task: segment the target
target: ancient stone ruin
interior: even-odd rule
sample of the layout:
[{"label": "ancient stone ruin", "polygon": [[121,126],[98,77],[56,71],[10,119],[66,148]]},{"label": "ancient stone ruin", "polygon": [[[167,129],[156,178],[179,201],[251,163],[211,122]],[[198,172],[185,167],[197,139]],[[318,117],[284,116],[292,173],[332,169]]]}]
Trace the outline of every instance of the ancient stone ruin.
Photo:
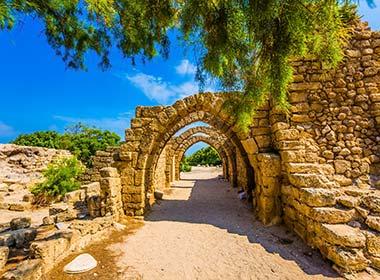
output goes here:
[{"label": "ancient stone ruin", "polygon": [[[119,170],[121,181],[122,204],[125,215],[142,216],[154,201],[154,190],[170,186],[170,182],[179,177],[179,163],[186,148],[193,143],[203,141],[215,147],[223,158],[224,174],[233,186],[252,195],[258,219],[266,224],[274,224],[282,221],[313,247],[318,248],[323,255],[334,262],[337,269],[345,271],[358,271],[370,266],[380,268],[380,117],[380,32],[371,32],[364,24],[356,29],[345,52],[346,56],[338,69],[330,70],[313,58],[293,61],[295,76],[289,90],[289,98],[291,103],[290,114],[285,114],[275,109],[269,101],[253,115],[253,123],[249,133],[243,133],[236,128],[233,118],[222,108],[229,95],[224,93],[217,94],[207,93],[194,95],[178,101],[171,106],[138,107],[130,128],[126,132],[126,140],[119,149],[117,159],[111,165]],[[176,137],[176,132],[187,125],[200,121],[209,124],[213,129],[195,128]]]},{"label": "ancient stone ruin", "polygon": [[[223,161],[223,175],[236,190],[243,190],[252,201],[257,219],[267,225],[283,223],[298,235],[308,244],[334,263],[334,267],[341,272],[357,272],[369,267],[380,268],[380,32],[372,32],[363,24],[356,28],[345,52],[346,57],[337,69],[327,69],[315,58],[292,61],[295,70],[294,81],[289,87],[290,113],[286,114],[276,109],[269,100],[253,115],[253,122],[248,133],[243,133],[236,126],[233,118],[222,106],[231,95],[226,93],[205,93],[193,95],[177,101],[171,106],[138,107],[130,128],[126,130],[125,140],[120,147],[98,152],[94,160],[94,166],[83,178],[84,182],[95,184],[97,191],[91,192],[88,185],[70,196],[67,201],[82,201],[92,219],[108,219],[109,224],[123,216],[143,216],[155,201],[154,191],[169,189],[172,182],[180,178],[179,165],[185,151],[193,144],[202,141],[216,148]],[[32,257],[43,260],[48,255],[40,246],[49,246],[40,241],[31,245]],[[73,217],[76,222],[70,225],[72,232],[82,232],[84,222],[91,224],[93,220],[77,220]],[[201,121],[207,123],[210,127],[194,127],[176,136],[178,131],[190,124]],[[46,223],[53,223],[59,221],[59,211],[47,218]],[[78,246],[70,241],[67,248]]]}]

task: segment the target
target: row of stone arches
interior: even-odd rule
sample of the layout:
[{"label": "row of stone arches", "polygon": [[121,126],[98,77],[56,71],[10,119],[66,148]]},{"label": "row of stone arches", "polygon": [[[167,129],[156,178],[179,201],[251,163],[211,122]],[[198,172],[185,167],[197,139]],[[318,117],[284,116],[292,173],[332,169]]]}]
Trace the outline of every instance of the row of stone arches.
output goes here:
[{"label": "row of stone arches", "polygon": [[[259,220],[266,224],[274,224],[282,221],[310,245],[317,248],[340,268],[347,270],[362,270],[370,265],[380,270],[380,247],[372,244],[379,244],[380,226],[380,70],[380,32],[371,32],[365,25],[360,25],[353,31],[352,38],[345,51],[346,57],[337,69],[326,69],[319,61],[312,58],[293,61],[294,81],[289,88],[289,100],[291,105],[288,114],[278,111],[269,100],[252,116],[252,124],[248,132],[243,133],[236,127],[233,116],[224,109],[223,104],[232,96],[228,93],[206,93],[190,96],[176,102],[171,106],[138,107],[130,128],[126,130],[126,140],[117,151],[113,165],[118,168],[121,179],[120,189],[124,214],[132,216],[142,216],[154,200],[152,193],[161,186],[169,187],[172,180],[178,179],[177,165],[181,155],[188,145],[197,141],[208,141],[219,149],[224,161],[225,175],[233,185],[252,193],[254,210]],[[203,122],[209,125],[216,134],[214,142],[211,130],[202,138],[192,131],[177,137],[175,133],[195,122]],[[175,145],[177,154],[170,149]],[[361,227],[352,227],[353,223]]]}]

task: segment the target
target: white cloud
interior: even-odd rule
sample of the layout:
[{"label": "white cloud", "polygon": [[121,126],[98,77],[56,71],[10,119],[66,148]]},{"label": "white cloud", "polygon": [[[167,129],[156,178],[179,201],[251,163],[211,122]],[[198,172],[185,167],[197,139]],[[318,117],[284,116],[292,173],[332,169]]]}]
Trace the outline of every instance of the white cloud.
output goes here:
[{"label": "white cloud", "polygon": [[15,132],[14,128],[8,125],[1,121],[0,122],[0,136],[11,136],[15,134]]},{"label": "white cloud", "polygon": [[180,64],[175,67],[177,74],[184,75],[195,75],[196,71],[196,66],[192,64],[189,60],[185,59],[183,59]]},{"label": "white cloud", "polygon": [[157,102],[166,104],[170,98],[176,94],[172,89],[170,84],[162,80],[162,78],[149,75],[143,73],[139,73],[131,76],[129,75],[126,76],[129,81],[136,87],[140,89],[149,99],[157,101]]},{"label": "white cloud", "polygon": [[154,100],[161,104],[167,104],[171,102],[175,99],[182,98],[199,92],[199,89],[197,83],[193,81],[189,81],[175,85],[169,82],[164,81],[161,77],[158,77],[141,73],[133,75],[126,75],[127,78],[135,87],[140,89],[149,99]]},{"label": "white cloud", "polygon": [[54,116],[55,119],[63,121],[68,124],[72,124],[81,123],[91,126],[95,126],[95,127],[114,132],[120,135],[124,140],[124,133],[125,129],[130,127],[130,116],[133,114],[130,112],[120,114],[114,118],[83,118],[64,116]]}]

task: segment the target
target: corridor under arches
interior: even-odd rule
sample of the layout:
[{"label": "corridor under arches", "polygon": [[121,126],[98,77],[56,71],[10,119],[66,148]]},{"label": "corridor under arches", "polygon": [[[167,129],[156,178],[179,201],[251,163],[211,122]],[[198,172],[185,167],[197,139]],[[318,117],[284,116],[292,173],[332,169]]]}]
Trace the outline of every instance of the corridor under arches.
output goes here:
[{"label": "corridor under arches", "polygon": [[229,183],[221,179],[222,169],[213,167],[194,167],[192,171],[181,175],[182,180],[173,182],[170,194],[166,195],[163,200],[155,204],[152,211],[146,215],[144,226],[122,243],[114,244],[111,249],[121,253],[116,264],[121,267],[132,267],[140,273],[144,279],[170,280],[185,279],[321,279],[327,277],[338,277],[327,262],[323,261],[320,255],[305,245],[296,235],[291,233],[281,226],[265,227],[259,222],[252,218],[252,207],[244,201],[240,201]]}]

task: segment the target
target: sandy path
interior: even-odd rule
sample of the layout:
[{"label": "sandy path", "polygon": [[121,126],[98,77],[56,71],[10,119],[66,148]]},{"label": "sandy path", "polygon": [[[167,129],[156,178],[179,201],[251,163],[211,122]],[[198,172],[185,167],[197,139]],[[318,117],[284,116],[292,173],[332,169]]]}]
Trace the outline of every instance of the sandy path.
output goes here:
[{"label": "sandy path", "polygon": [[[256,279],[311,279],[333,278],[337,277],[329,265],[323,261],[320,255],[303,244],[298,238],[283,227],[275,227],[265,228],[258,222],[253,220],[252,212],[246,204],[237,199],[236,190],[231,190],[228,184],[216,178],[219,171],[214,168],[194,168],[193,172],[183,175],[184,180],[177,182],[171,194],[165,196],[165,200],[154,206],[153,210],[146,218],[145,225],[133,235],[128,237],[124,242],[111,245],[110,250],[122,252],[115,264],[120,267],[133,266],[146,280],[155,279]],[[284,244],[284,238],[293,240],[292,244]]]}]

